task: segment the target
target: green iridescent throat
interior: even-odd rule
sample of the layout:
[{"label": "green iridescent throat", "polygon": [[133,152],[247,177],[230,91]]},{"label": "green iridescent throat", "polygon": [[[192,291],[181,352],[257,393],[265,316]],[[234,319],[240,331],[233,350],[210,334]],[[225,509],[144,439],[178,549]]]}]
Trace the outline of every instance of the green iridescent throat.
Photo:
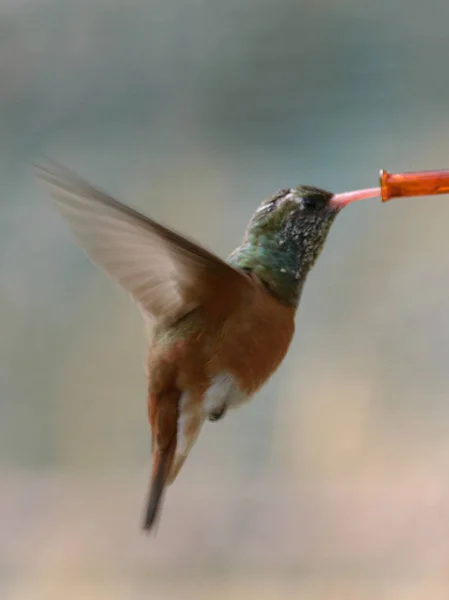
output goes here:
[{"label": "green iridescent throat", "polygon": [[307,271],[303,274],[297,267],[298,261],[293,248],[288,249],[278,245],[281,241],[268,238],[257,239],[259,243],[254,243],[254,236],[250,235],[249,240],[234,251],[229,260],[232,265],[238,268],[247,270],[252,272],[264,283],[271,293],[283,303],[292,306],[297,306]]},{"label": "green iridescent throat", "polygon": [[287,305],[297,307],[305,280],[308,274],[322,250],[332,223],[336,215],[335,211],[327,211],[315,216],[297,213],[289,215],[282,214],[273,214],[266,218],[258,219],[257,215],[250,224],[243,242],[229,257],[229,263],[238,268],[247,270],[256,275],[279,301]]}]

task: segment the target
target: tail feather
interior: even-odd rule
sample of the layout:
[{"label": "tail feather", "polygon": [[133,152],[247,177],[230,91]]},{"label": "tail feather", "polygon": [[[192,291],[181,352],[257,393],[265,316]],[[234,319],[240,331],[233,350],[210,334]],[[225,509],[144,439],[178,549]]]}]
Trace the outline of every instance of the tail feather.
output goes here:
[{"label": "tail feather", "polygon": [[175,388],[159,394],[151,393],[149,397],[149,414],[152,431],[153,465],[148,502],[143,527],[144,531],[149,531],[154,527],[162,505],[163,497],[175,456],[177,441],[178,407],[180,392]]},{"label": "tail feather", "polygon": [[162,504],[165,488],[167,484],[167,479],[171,469],[176,447],[176,437],[171,443],[166,450],[162,451],[156,449],[154,453],[154,459],[152,476],[151,480],[150,491],[143,528],[146,531],[150,531],[156,523]]}]

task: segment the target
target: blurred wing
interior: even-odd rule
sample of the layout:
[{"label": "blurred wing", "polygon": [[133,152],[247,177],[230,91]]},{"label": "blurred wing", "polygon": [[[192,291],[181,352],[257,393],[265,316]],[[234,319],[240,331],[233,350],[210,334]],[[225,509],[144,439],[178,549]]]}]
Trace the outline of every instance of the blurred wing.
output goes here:
[{"label": "blurred wing", "polygon": [[[59,212],[65,219],[75,236],[78,243],[95,263],[127,290],[146,316],[152,316],[158,319],[176,319],[213,298],[220,298],[222,309],[230,309],[229,302],[239,300],[241,293],[252,289],[249,281],[244,275],[202,247],[123,204],[95,188],[68,170],[51,161],[37,168],[39,177],[49,186]],[[233,291],[232,295],[225,293],[231,286]]]}]

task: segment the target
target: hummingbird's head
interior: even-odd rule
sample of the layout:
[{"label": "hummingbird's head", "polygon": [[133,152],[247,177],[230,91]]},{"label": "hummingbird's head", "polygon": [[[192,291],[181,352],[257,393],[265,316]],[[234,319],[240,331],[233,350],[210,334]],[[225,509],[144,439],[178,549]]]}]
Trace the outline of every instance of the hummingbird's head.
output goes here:
[{"label": "hummingbird's head", "polygon": [[323,246],[331,225],[339,211],[340,207],[332,203],[333,194],[325,190],[309,186],[298,186],[294,188],[282,190],[269,199],[262,202],[254,214],[248,229],[249,236],[253,238],[259,246],[265,246],[267,242],[275,242],[281,250],[285,247],[287,254],[293,251],[301,254],[301,263],[309,270],[315,261]]},{"label": "hummingbird's head", "polygon": [[325,190],[309,186],[298,186],[293,188],[282,190],[270,198],[262,202],[250,221],[243,243],[231,256],[231,263],[255,274],[273,294],[286,304],[297,306],[305,278],[321,252],[334,219],[343,207],[354,201],[378,194],[378,188],[335,195]]}]

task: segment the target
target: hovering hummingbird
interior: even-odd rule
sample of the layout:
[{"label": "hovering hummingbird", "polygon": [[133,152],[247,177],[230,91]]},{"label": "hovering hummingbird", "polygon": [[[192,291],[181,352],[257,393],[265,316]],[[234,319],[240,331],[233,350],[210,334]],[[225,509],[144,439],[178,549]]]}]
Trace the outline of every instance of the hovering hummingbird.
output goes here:
[{"label": "hovering hummingbird", "polygon": [[[373,188],[335,195],[325,190],[309,186],[300,186],[282,190],[260,204],[250,221],[242,242],[225,261],[202,247],[98,190],[67,169],[51,162],[38,168],[40,178],[48,184],[59,211],[90,258],[128,291],[141,310],[150,332],[147,366],[148,390],[148,415],[152,433],[153,465],[149,497],[143,528],[149,531],[156,520],[166,486],[174,481],[206,420],[217,421],[229,410],[247,402],[275,371],[285,356],[293,336],[295,314],[306,278],[322,249],[331,226],[341,209],[354,201],[381,195],[381,188]],[[387,177],[393,177],[384,171],[383,198],[388,200]]]}]

